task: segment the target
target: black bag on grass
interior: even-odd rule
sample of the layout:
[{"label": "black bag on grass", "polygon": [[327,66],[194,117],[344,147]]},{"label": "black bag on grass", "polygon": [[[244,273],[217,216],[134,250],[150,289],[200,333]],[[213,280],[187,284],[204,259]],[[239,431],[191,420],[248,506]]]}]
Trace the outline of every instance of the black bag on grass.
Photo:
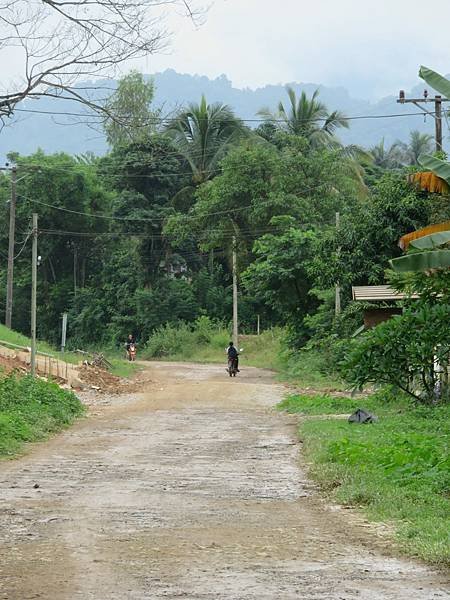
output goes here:
[{"label": "black bag on grass", "polygon": [[358,423],[362,424],[371,423],[375,422],[377,420],[376,416],[369,413],[362,409],[357,409],[348,419],[348,423]]}]

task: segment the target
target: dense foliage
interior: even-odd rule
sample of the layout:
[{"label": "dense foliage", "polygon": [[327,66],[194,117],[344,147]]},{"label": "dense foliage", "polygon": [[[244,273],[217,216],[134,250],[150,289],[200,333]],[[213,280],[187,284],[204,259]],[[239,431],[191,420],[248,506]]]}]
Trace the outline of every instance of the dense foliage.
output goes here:
[{"label": "dense foliage", "polygon": [[[283,123],[268,123],[250,131],[225,104],[208,104],[205,98],[158,125],[158,111],[149,105],[154,89],[135,72],[124,78],[110,101],[119,119],[105,124],[113,148],[105,157],[46,155],[40,151],[31,156],[9,155],[19,170],[13,327],[28,334],[31,268],[30,221],[32,212],[39,213],[39,231],[38,336],[56,344],[59,338],[61,313],[69,312],[68,346],[116,345],[131,331],[145,344],[156,330],[183,322],[189,324],[205,316],[226,326],[231,318],[231,251],[236,248],[240,285],[239,300],[241,331],[254,331],[258,314],[265,328],[280,325],[289,329],[288,345],[296,350],[311,344],[326,349],[328,367],[338,359],[339,341],[347,337],[361,324],[361,314],[350,301],[351,284],[382,283],[388,260],[401,254],[396,242],[401,235],[448,213],[448,206],[408,185],[404,172],[371,166],[363,152],[341,147],[336,136],[339,126],[348,126],[344,116],[326,109],[317,98],[290,96],[290,108],[281,102]],[[7,255],[9,174],[0,175],[0,198],[4,221],[0,233],[0,253]],[[338,319],[334,314],[334,284],[339,281],[342,291],[342,312]],[[306,114],[324,117],[324,123],[305,123]],[[0,283],[6,284],[6,263],[0,265]],[[340,227],[336,229],[336,213],[340,213]],[[0,302],[0,319],[5,305]]]}]

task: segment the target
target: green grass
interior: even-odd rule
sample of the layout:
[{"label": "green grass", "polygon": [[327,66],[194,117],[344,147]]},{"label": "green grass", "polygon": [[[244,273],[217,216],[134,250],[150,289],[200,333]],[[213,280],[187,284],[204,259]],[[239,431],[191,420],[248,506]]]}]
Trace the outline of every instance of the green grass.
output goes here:
[{"label": "green grass", "polygon": [[126,378],[130,378],[136,373],[140,370],[142,370],[142,366],[134,362],[130,362],[124,358],[117,357],[119,353],[106,352],[106,356],[112,367],[110,371],[113,374],[119,377]]},{"label": "green grass", "polygon": [[[167,325],[155,331],[140,354],[143,359],[159,359],[175,361],[189,361],[201,363],[222,363],[226,362],[225,350],[231,338],[230,330],[214,325],[208,318],[200,318],[193,327],[186,324],[181,324],[177,326]],[[243,348],[241,359],[242,366],[252,366],[277,369],[280,365],[280,338],[279,333],[275,330],[265,332],[259,336],[239,336],[239,348]]]},{"label": "green grass", "polygon": [[348,424],[346,420],[309,418],[300,425],[299,434],[304,443],[306,459],[312,463],[311,475],[337,502],[363,508],[371,519],[395,523],[398,547],[408,554],[438,565],[450,565],[450,461],[449,446],[450,424],[450,406],[434,407],[416,407],[407,399],[400,397],[396,403],[391,393],[386,401],[380,393],[367,399],[333,398],[326,396],[292,396],[281,403],[278,408],[293,412],[311,415],[340,413],[349,414],[357,407],[366,408],[378,415],[379,422],[368,425]]},{"label": "green grass", "polygon": [[278,370],[280,374],[280,378],[284,381],[305,389],[310,389],[318,391],[344,390],[344,384],[332,370],[328,369],[319,353],[313,350],[304,350],[296,353],[281,352],[278,362]]},{"label": "green grass", "polygon": [[11,375],[0,380],[0,458],[12,457],[20,452],[26,442],[33,442],[46,439],[49,434],[57,432],[71,424],[76,417],[80,416],[85,412],[82,404],[72,392],[61,389],[55,384],[28,376],[20,378]]}]

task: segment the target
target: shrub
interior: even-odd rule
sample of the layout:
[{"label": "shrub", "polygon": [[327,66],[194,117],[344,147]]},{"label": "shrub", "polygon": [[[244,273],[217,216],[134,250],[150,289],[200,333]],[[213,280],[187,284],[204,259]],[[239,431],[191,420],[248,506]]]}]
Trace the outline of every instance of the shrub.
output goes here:
[{"label": "shrub", "polygon": [[450,305],[442,304],[429,305],[422,304],[415,309],[409,308],[401,316],[395,317],[370,330],[353,343],[351,349],[342,364],[343,373],[346,379],[356,387],[361,388],[368,383],[382,383],[394,385],[419,401],[430,404],[440,399],[448,400],[448,388],[446,372],[440,377],[436,368],[437,364],[448,365],[450,350],[450,337],[448,327],[450,320]]}]

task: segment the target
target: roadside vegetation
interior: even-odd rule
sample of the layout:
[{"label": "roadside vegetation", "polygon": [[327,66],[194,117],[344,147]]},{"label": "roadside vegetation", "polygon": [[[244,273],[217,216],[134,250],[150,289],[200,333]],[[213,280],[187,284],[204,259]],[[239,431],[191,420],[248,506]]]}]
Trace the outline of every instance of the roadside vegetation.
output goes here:
[{"label": "roadside vegetation", "polygon": [[40,441],[46,439],[48,435],[55,433],[68,426],[84,412],[83,406],[73,392],[62,389],[54,383],[32,378],[30,376],[18,377],[13,374],[5,377],[0,377],[0,458],[12,457],[22,451],[25,443]]},{"label": "roadside vegetation", "polygon": [[[450,486],[450,408],[448,404],[437,407],[418,406],[404,395],[400,396],[391,390],[386,390],[365,398],[334,397],[323,395],[294,395],[287,398],[278,406],[282,410],[308,416],[300,421],[299,432],[306,458],[311,463],[310,474],[332,499],[344,505],[363,509],[372,520],[395,524],[397,545],[404,552],[438,565],[450,565],[450,500],[448,494]],[[379,418],[376,423],[362,425],[352,424],[333,415],[348,416],[359,407],[369,410]],[[313,418],[317,415],[330,415],[330,418]]]}]

